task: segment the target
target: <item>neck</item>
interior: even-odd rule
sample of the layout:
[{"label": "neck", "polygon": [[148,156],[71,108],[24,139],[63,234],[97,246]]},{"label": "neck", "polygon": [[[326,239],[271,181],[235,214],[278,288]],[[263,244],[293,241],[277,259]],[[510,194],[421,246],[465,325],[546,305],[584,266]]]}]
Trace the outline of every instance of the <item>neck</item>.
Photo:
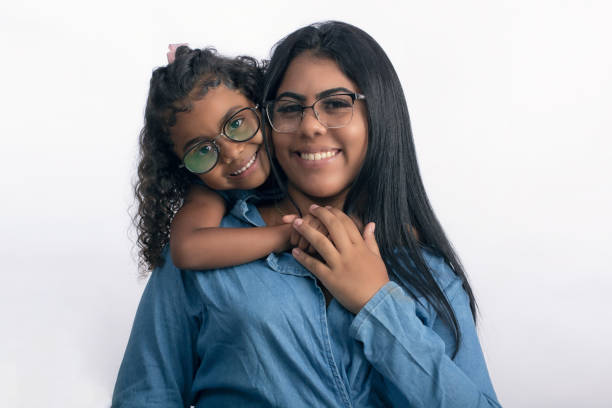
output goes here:
[{"label": "neck", "polygon": [[331,206],[339,209],[343,208],[348,191],[344,191],[336,196],[330,197],[316,197],[310,196],[294,188],[293,186],[289,185],[287,189],[288,193],[288,197],[286,197],[282,200],[278,204],[284,214],[297,214],[299,209],[303,215],[308,214],[309,213],[309,209],[312,204],[316,204],[320,206]]}]

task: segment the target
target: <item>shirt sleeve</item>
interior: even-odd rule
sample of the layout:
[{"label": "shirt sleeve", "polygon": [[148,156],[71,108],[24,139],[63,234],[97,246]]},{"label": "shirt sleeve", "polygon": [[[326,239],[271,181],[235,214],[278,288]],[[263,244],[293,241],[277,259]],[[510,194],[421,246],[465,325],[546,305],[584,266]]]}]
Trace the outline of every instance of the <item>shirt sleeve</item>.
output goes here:
[{"label": "shirt sleeve", "polygon": [[112,402],[112,408],[168,408],[189,406],[192,398],[191,389],[194,373],[198,366],[196,348],[197,335],[201,321],[201,308],[194,299],[198,299],[194,278],[189,272],[182,271],[174,267],[167,252],[165,265],[152,272],[139,304],[128,343],[115,385]]},{"label": "shirt sleeve", "polygon": [[394,406],[429,407],[500,407],[493,389],[477,335],[467,296],[459,279],[455,278],[444,291],[455,313],[461,332],[461,341],[457,347],[452,331],[448,325],[437,317],[432,324],[427,325],[418,317],[417,302],[394,282],[389,282],[375,294],[356,316],[350,327],[350,335],[363,344],[365,356],[382,377],[386,390],[386,395]]}]

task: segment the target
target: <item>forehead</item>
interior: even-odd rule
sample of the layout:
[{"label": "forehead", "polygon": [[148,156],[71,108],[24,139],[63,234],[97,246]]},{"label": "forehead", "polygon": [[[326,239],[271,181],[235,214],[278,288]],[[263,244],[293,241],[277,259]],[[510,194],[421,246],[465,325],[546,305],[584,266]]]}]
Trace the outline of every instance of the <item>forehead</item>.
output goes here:
[{"label": "forehead", "polygon": [[214,88],[209,89],[203,98],[190,101],[191,109],[187,112],[180,112],[176,114],[176,124],[170,130],[171,138],[177,148],[180,148],[191,139],[201,137],[214,137],[219,133],[223,118],[230,112],[236,111],[240,108],[250,106],[249,100],[238,90],[231,89],[222,84]]},{"label": "forehead", "polygon": [[337,63],[330,58],[324,57],[316,56],[308,52],[304,52],[292,60],[287,69],[277,92],[277,96],[284,92],[292,92],[312,98],[316,94],[326,90],[339,87],[343,87],[358,93],[357,85],[347,77],[341,70]]}]

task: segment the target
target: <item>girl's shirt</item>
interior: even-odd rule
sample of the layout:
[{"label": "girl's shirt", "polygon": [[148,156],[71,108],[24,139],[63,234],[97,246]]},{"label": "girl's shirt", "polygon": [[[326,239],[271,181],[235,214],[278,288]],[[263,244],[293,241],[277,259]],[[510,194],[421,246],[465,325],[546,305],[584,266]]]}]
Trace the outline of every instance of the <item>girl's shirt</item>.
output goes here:
[{"label": "girl's shirt", "polygon": [[[400,406],[423,407],[499,407],[477,337],[467,298],[460,281],[442,260],[427,253],[423,253],[454,310],[463,336],[458,351],[452,332],[424,299],[412,299],[397,283],[390,282],[378,291],[356,316],[332,299],[327,308],[323,293],[315,278],[288,253],[270,255],[265,259],[229,268],[205,271],[188,271],[176,269],[166,250],[166,264],[152,273],[139,306],[113,395],[113,407],[181,407],[190,405],[220,407],[377,407]],[[263,226],[264,222],[255,207],[244,198],[239,200],[222,222],[223,227]]]}]

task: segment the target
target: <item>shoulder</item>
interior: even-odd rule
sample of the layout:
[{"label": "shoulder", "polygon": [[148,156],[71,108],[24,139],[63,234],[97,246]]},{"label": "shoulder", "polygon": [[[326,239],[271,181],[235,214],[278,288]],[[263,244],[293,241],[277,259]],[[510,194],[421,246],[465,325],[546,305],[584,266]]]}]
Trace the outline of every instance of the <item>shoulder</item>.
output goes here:
[{"label": "shoulder", "polygon": [[438,255],[433,250],[426,248],[422,248],[421,253],[426,264],[431,271],[439,286],[448,296],[447,292],[458,285],[461,286],[462,282],[461,278],[457,275],[443,257]]},{"label": "shoulder", "polygon": [[[396,252],[401,264],[408,266],[409,272],[405,274],[400,274],[395,272],[391,275],[393,280],[416,301],[417,314],[425,324],[430,325],[437,319],[437,313],[435,307],[431,304],[421,290],[417,289],[412,283],[413,279],[423,282],[422,278],[418,278],[415,274],[420,274],[417,270],[414,257],[409,254],[407,248]],[[429,270],[435,282],[451,305],[458,294],[465,293],[462,283],[462,279],[457,275],[445,259],[433,250],[426,247],[422,247],[419,253],[425,265]]]},{"label": "shoulder", "polygon": [[180,269],[173,262],[168,246],[167,245],[163,252],[164,263],[153,270],[150,275],[143,296],[143,301],[153,303],[158,305],[167,304],[172,305],[173,308],[182,308],[198,310],[201,299],[200,289],[193,275],[190,271]]},{"label": "shoulder", "polygon": [[[454,271],[444,258],[431,249],[425,247],[421,247],[419,254],[426,266],[430,271],[438,286],[445,294],[450,288],[454,287],[457,283],[461,284],[461,279]],[[410,270],[410,274],[399,274],[394,271],[393,275],[400,285],[408,288],[415,298],[422,299],[423,297],[414,287],[410,282],[409,276],[413,276],[418,273],[415,263],[415,256],[410,254],[407,249],[399,249],[394,252],[399,259],[399,264]]]},{"label": "shoulder", "polygon": [[226,206],[226,201],[221,195],[205,186],[197,184],[191,186],[187,194],[181,207],[175,215],[172,221],[173,228],[181,226],[187,229],[194,226],[194,218],[201,214],[219,214],[214,221],[218,222],[225,212]]}]

